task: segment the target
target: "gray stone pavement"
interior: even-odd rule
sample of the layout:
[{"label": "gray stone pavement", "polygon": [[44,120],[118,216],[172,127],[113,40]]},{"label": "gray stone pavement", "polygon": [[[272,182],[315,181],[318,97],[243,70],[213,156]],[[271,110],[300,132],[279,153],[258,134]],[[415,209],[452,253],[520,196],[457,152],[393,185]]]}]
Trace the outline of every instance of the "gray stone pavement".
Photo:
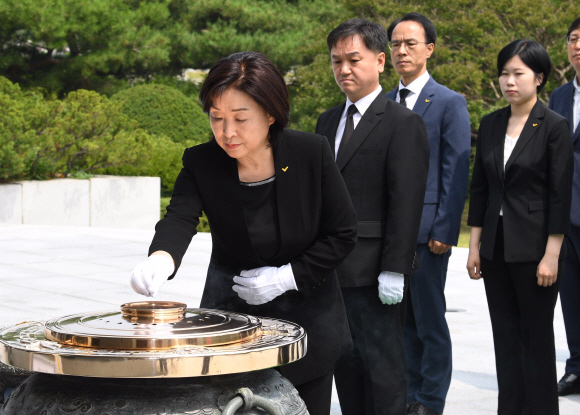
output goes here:
[{"label": "gray stone pavement", "polygon": [[[145,258],[154,230],[118,229],[16,225],[12,226],[0,226],[0,327],[26,321],[43,320],[72,313],[113,310],[123,303],[144,299],[129,287],[129,277],[134,266]],[[445,411],[445,415],[490,415],[496,413],[497,385],[495,374],[493,343],[483,283],[469,279],[465,270],[467,249],[456,247],[451,257],[446,288],[448,309],[457,311],[447,313],[453,344],[453,375]],[[199,306],[211,250],[210,234],[198,234],[193,240],[175,279],[166,283],[157,298],[184,302],[193,307]],[[568,356],[560,303],[556,306],[555,329],[558,377],[563,375],[565,361]],[[580,394],[570,397],[560,398],[560,414],[565,415],[580,414]],[[338,399],[333,393],[333,414],[341,414]]]}]

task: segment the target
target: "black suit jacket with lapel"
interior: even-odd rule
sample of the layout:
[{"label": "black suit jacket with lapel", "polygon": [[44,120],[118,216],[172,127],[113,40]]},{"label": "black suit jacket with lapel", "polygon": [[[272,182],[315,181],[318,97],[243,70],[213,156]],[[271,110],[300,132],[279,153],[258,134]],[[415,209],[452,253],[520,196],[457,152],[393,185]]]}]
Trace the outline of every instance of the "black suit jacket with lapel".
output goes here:
[{"label": "black suit jacket with lapel", "polygon": [[[503,218],[505,254],[506,262],[539,262],[544,255],[549,234],[567,234],[569,229],[573,167],[573,151],[570,130],[567,120],[549,109],[539,99],[531,112],[504,169],[504,146],[507,127],[511,111],[510,107],[503,108],[484,117],[481,121],[478,135],[471,189],[468,225],[482,227],[480,255],[491,260],[493,256],[495,239],[500,211],[503,207]],[[566,254],[562,251],[561,258]]]},{"label": "black suit jacket with lapel", "polygon": [[570,235],[578,249],[580,256],[580,127],[574,131],[574,120],[573,113],[575,88],[573,80],[554,90],[550,96],[549,108],[567,119],[569,123],[572,136],[574,151],[574,161],[575,165],[574,174],[572,196],[571,223],[572,226]]},{"label": "black suit jacket with lapel", "polygon": [[[215,140],[186,150],[183,157],[184,166],[176,181],[172,198],[165,217],[156,226],[156,233],[149,251],[165,250],[171,254],[178,268],[198,224],[202,211],[206,213],[212,233],[212,255],[201,303],[202,307],[244,312],[253,315],[280,318],[298,323],[306,329],[308,337],[308,351],[305,358],[281,368],[282,374],[297,385],[329,373],[340,355],[352,345],[339,284],[334,270],[353,249],[356,241],[356,217],[345,186],[325,137],[286,129],[278,144],[273,147],[276,177],[276,193],[281,243],[279,252],[269,260],[262,259],[254,252],[245,219],[236,160],[228,156],[218,145]],[[232,290],[233,279],[240,271],[265,266],[281,266],[290,262],[299,291],[289,291],[264,305],[250,306]]]},{"label": "black suit jacket with lapel", "polygon": [[[425,124],[420,116],[388,98],[382,91],[362,116],[347,145],[338,156],[336,161],[350,194],[358,219],[358,242],[354,250],[337,270],[341,287],[352,287],[377,285],[380,271],[389,271],[410,275],[418,265],[415,252],[424,199],[429,159],[429,146]],[[342,104],[323,113],[318,120],[316,132],[327,137],[334,152],[336,131],[346,104]]]}]

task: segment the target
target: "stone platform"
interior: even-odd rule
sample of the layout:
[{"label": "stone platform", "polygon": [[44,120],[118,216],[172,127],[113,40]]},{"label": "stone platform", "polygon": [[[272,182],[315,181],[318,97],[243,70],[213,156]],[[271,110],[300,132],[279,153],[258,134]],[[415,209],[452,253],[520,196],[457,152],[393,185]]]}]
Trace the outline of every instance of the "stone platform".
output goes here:
[{"label": "stone platform", "polygon": [[[134,266],[145,259],[154,230],[20,225],[0,227],[0,327],[25,321],[42,320],[74,313],[115,309],[122,303],[141,300],[145,298],[133,292],[129,285],[129,279]],[[455,248],[451,257],[446,288],[447,305],[450,311],[447,315],[453,343],[453,375],[445,411],[445,415],[491,415],[497,413],[497,387],[491,329],[483,283],[470,280],[465,269],[467,248]],[[211,238],[209,234],[198,234],[193,240],[175,279],[166,283],[161,289],[158,299],[184,302],[193,307],[199,306],[211,250]],[[555,328],[558,377],[563,375],[565,361],[568,355],[560,303],[556,305]],[[580,413],[580,395],[560,398],[560,415],[574,415]],[[333,415],[341,414],[335,392],[333,398]]]}]

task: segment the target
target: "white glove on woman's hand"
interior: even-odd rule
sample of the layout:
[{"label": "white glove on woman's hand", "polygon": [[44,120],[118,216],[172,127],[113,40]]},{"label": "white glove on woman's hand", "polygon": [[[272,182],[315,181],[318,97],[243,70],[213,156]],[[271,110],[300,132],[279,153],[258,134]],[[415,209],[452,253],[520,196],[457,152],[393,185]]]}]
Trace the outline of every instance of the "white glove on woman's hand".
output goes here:
[{"label": "white glove on woman's hand", "polygon": [[290,263],[280,267],[263,267],[240,272],[240,276],[235,276],[233,280],[236,284],[232,288],[239,296],[249,304],[254,305],[258,305],[266,303],[270,301],[289,290],[297,290],[297,288]]},{"label": "white glove on woman's hand", "polygon": [[133,290],[139,294],[151,297],[155,297],[160,287],[174,271],[175,267],[173,259],[164,255],[151,255],[147,260],[137,265],[133,271],[130,283]]},{"label": "white glove on woman's hand", "polygon": [[378,288],[380,301],[384,304],[391,305],[396,304],[401,302],[403,298],[404,288],[404,274],[387,271],[382,271],[378,278],[379,284]]}]

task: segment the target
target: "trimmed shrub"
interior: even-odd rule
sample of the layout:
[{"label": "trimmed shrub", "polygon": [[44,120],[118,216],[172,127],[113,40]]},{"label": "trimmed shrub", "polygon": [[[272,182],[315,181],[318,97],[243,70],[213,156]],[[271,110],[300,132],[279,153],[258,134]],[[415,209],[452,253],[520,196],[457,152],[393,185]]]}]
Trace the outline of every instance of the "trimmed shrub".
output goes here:
[{"label": "trimmed shrub", "polygon": [[211,130],[207,116],[203,112],[200,106],[176,89],[169,86],[156,84],[141,84],[115,94],[111,99],[121,103],[123,112],[138,123],[138,125],[152,135],[169,137],[173,142],[180,143],[190,146],[208,141],[212,136]]},{"label": "trimmed shrub", "polygon": [[149,154],[152,144],[151,137],[121,112],[118,104],[92,91],[78,90],[69,94],[62,102],[57,101],[51,108],[49,123],[39,136],[41,147],[31,167],[33,176],[52,176],[56,173],[67,175],[78,171],[91,172],[99,169],[139,163]]},{"label": "trimmed shrub", "polygon": [[43,102],[32,95],[23,93],[17,85],[13,84],[5,78],[0,77],[0,112],[0,181],[6,181],[24,176],[26,173],[35,153],[36,132],[31,127],[35,118],[43,111]]},{"label": "trimmed shrub", "polygon": [[148,176],[161,177],[162,195],[170,195],[173,190],[175,180],[182,167],[182,158],[185,147],[183,144],[175,143],[165,136],[156,137],[152,136],[148,144],[148,154],[137,163],[124,165],[119,167],[103,169],[99,173],[107,174],[129,176]]},{"label": "trimmed shrub", "polygon": [[[122,103],[90,91],[80,90],[70,93],[64,100],[44,99],[41,95],[21,91],[18,85],[0,77],[0,104],[3,109],[0,113],[0,181],[27,179],[42,179],[58,177],[84,177],[83,174],[89,173],[160,177],[163,194],[171,194],[175,180],[182,166],[181,160],[185,147],[196,144],[195,140],[175,142],[165,134],[149,134],[122,111]],[[209,125],[205,116],[194,102],[168,87],[161,86],[165,94],[179,97],[174,101],[186,108],[181,114],[201,114],[204,125]],[[207,135],[198,134],[198,138],[207,139]],[[173,131],[166,124],[167,132]],[[158,92],[159,88],[152,88]]]},{"label": "trimmed shrub", "polygon": [[4,78],[0,78],[0,104],[4,110],[0,114],[0,179],[4,181],[22,179],[41,179],[66,176],[80,172],[93,172],[100,169],[118,167],[124,165],[137,165],[147,159],[155,145],[154,140],[143,130],[138,128],[120,109],[120,105],[94,92],[83,90],[72,92],[63,100],[44,100],[40,96],[29,93],[23,93],[17,85],[12,84]]}]

